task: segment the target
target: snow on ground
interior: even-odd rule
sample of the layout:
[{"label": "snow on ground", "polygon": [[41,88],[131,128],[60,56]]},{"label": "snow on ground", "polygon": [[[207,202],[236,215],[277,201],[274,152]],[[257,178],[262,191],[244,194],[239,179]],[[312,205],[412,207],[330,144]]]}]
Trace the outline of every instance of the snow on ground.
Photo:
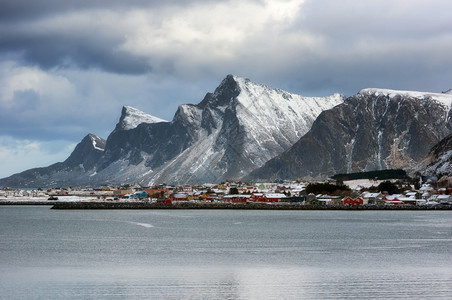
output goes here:
[{"label": "snow on ground", "polygon": [[[49,196],[41,197],[17,196],[19,197],[12,196],[8,196],[8,197],[1,196],[0,199],[1,202],[22,202],[20,201],[27,202],[39,202],[48,201]],[[57,201],[66,202],[76,202],[89,201],[93,201],[98,200],[97,197],[91,197],[69,196],[58,196],[57,195],[58,199]]]},{"label": "snow on ground", "polygon": [[354,190],[358,190],[362,188],[368,188],[372,186],[377,186],[382,182],[387,180],[380,180],[360,179],[356,179],[358,180],[354,180],[344,181],[344,184],[350,187],[350,189]]}]

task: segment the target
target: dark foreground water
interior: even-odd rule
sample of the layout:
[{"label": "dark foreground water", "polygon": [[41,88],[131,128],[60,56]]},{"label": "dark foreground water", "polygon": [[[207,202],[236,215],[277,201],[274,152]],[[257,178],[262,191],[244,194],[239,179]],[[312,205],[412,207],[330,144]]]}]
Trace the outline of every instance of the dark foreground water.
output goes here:
[{"label": "dark foreground water", "polygon": [[0,206],[0,298],[5,299],[377,299],[452,299],[452,213],[448,211],[266,211],[216,210],[51,210],[47,207],[24,206]]}]

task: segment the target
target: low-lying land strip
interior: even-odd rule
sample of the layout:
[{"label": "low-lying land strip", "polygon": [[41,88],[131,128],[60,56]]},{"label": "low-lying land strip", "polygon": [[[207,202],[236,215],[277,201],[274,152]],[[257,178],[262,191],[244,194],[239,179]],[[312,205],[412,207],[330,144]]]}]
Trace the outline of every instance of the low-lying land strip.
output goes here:
[{"label": "low-lying land strip", "polygon": [[178,202],[170,204],[143,202],[104,202],[55,202],[52,209],[231,209],[264,210],[452,210],[452,205],[417,206],[411,205],[365,205],[355,206],[333,205],[308,205],[285,203],[275,203],[271,204],[265,203],[225,203],[215,202],[211,203],[205,202]]}]

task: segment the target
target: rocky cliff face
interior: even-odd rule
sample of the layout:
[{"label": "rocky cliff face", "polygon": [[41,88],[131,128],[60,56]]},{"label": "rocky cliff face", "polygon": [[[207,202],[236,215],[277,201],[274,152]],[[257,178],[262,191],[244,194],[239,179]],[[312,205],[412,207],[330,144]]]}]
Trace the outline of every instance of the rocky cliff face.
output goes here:
[{"label": "rocky cliff face", "polygon": [[288,150],[282,154],[266,163],[262,168],[256,170],[250,174],[249,178],[258,179],[313,177],[318,178],[330,176],[339,173],[345,173],[393,168],[399,168],[410,170],[423,159],[430,149],[434,145],[452,131],[451,110],[452,96],[448,94],[439,94],[373,89],[366,89],[349,98],[342,104],[328,111],[323,112],[314,123],[310,131]]},{"label": "rocky cliff face", "polygon": [[[238,179],[290,147],[309,130],[313,122],[321,112],[342,103],[344,99],[343,95],[336,94],[326,97],[305,97],[251,82],[250,80],[232,75],[228,75],[213,93],[208,93],[198,105],[185,104],[179,107],[172,121],[168,122],[130,107],[124,107],[119,122],[106,141],[105,150],[88,164],[73,174],[74,178],[68,185],[80,185],[88,182],[93,185],[108,183],[140,183],[144,185],[151,185],[165,182],[178,184],[216,182],[231,178]],[[70,163],[75,165],[82,160],[82,156],[74,156]],[[54,179],[54,175],[46,175],[49,182]]]},{"label": "rocky cliff face", "polygon": [[443,175],[452,176],[452,134],[450,134],[442,140],[432,148],[427,156],[415,169],[416,172],[422,175],[433,176],[441,177]]}]

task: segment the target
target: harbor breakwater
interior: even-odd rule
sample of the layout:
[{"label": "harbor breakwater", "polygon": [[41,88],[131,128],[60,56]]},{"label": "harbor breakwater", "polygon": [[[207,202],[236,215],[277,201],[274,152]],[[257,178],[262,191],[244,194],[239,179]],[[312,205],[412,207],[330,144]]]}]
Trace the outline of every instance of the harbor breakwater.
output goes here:
[{"label": "harbor breakwater", "polygon": [[143,202],[97,202],[55,202],[51,209],[231,209],[254,210],[452,210],[452,205],[417,206],[409,205],[395,205],[391,206],[387,205],[365,205],[355,206],[333,205],[307,205],[283,203],[274,204],[262,203],[209,203],[203,202],[199,203],[193,202],[179,202],[170,204]]}]

